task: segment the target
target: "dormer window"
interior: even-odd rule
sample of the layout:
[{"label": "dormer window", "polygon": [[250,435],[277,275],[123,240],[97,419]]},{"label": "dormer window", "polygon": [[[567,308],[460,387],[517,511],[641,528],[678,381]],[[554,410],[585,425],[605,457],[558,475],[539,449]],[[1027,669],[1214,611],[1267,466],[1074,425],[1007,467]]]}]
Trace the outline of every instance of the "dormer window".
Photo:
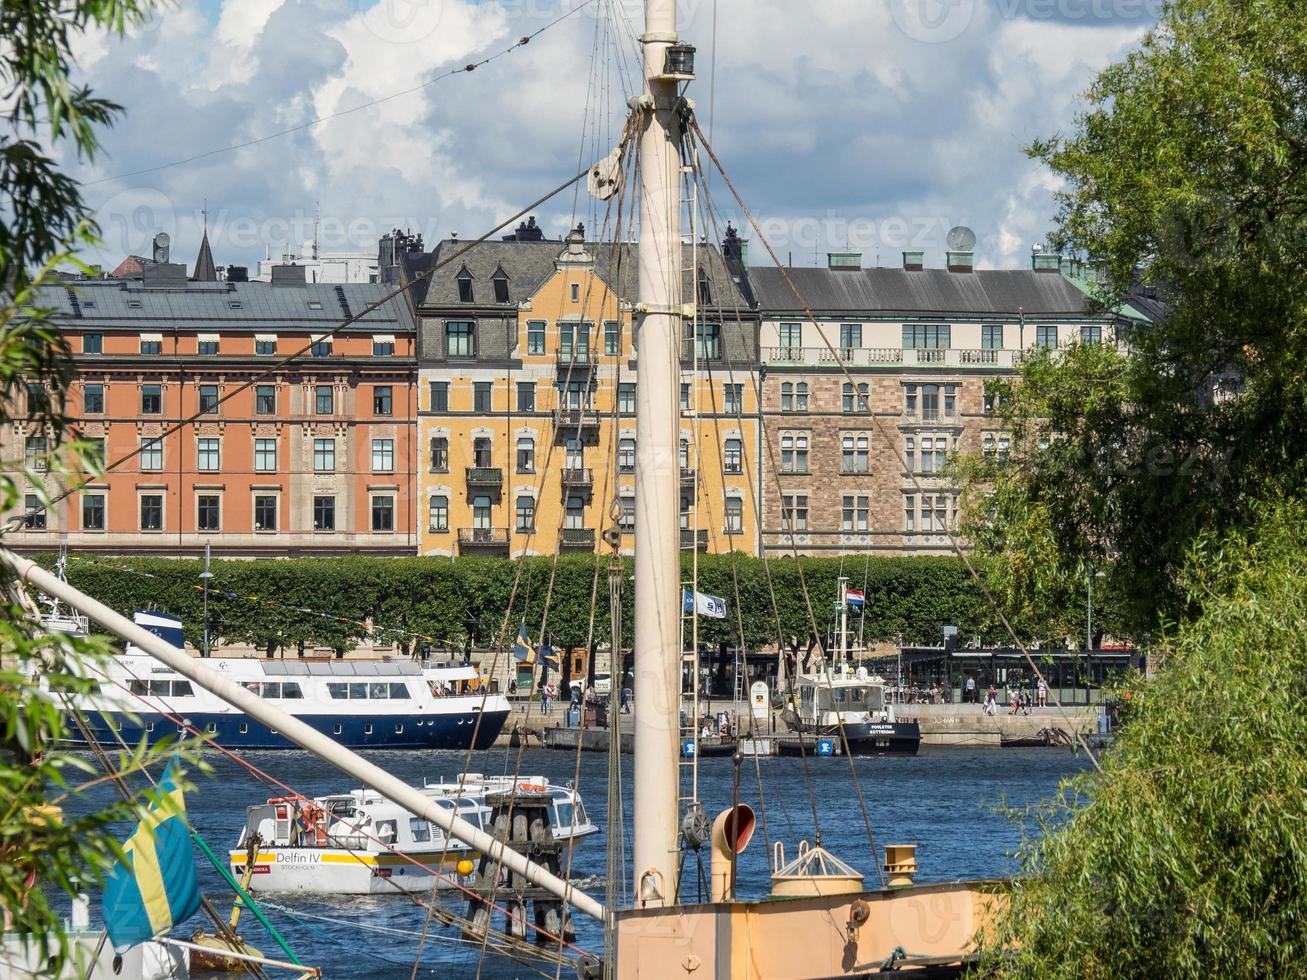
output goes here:
[{"label": "dormer window", "polygon": [[710,284],[704,269],[700,268],[698,271],[697,286],[697,301],[700,306],[708,306],[712,304],[712,296]]},{"label": "dormer window", "polygon": [[307,305],[310,310],[322,310],[323,306],[322,302],[317,300],[309,300]]},{"label": "dormer window", "polygon": [[509,302],[509,280],[507,275],[501,267],[499,267],[492,278],[494,293],[494,301],[498,304],[505,304]]},{"label": "dormer window", "polygon": [[473,278],[469,271],[464,266],[458,274],[457,278],[459,301],[465,303],[469,303],[474,302]]}]

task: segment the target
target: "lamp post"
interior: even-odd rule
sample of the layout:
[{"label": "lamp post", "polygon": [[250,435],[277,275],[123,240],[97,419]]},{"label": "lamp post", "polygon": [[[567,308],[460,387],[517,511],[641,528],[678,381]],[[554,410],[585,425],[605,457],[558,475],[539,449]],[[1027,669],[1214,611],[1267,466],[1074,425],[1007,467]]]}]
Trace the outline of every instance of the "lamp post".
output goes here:
[{"label": "lamp post", "polygon": [[1087,573],[1087,617],[1086,640],[1086,676],[1085,680],[1086,694],[1086,706],[1090,703],[1090,693],[1091,679],[1089,675],[1091,652],[1093,647],[1092,632],[1092,587],[1094,578],[1104,578],[1106,574],[1102,571]]},{"label": "lamp post", "polygon": [[203,570],[199,576],[203,583],[203,620],[202,657],[206,658],[210,657],[210,643],[208,601],[208,585],[213,576],[210,570],[210,542],[205,542]]}]

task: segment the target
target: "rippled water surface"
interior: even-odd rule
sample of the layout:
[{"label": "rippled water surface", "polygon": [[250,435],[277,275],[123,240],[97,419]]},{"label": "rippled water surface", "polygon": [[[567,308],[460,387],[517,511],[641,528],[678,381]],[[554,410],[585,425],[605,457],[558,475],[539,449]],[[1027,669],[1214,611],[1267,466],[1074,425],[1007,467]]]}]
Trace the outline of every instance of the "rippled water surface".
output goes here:
[{"label": "rippled water surface", "polygon": [[[878,843],[917,843],[920,881],[996,876],[1011,873],[1020,831],[997,807],[1020,806],[1051,796],[1060,779],[1084,767],[1084,759],[1058,749],[925,749],[915,758],[857,758],[857,774]],[[404,897],[279,897],[269,897],[268,914],[306,964],[321,965],[330,978],[409,977],[427,912]],[[874,864],[847,759],[825,758],[808,760],[824,844],[875,882]],[[247,805],[264,801],[271,793],[232,760],[211,752],[212,774],[198,776],[198,788],[187,797],[188,809],[195,827],[220,854],[235,843]],[[799,840],[813,838],[812,808],[801,759],[758,759],[766,805],[766,835],[783,841],[790,855]],[[246,756],[255,764],[308,796],[349,790],[351,782],[325,763],[303,752],[263,752]],[[454,930],[432,924],[417,975],[459,977],[477,975],[481,948],[461,941]],[[463,768],[463,752],[364,752],[372,761],[413,784],[456,775]],[[606,821],[607,754],[591,753],[580,756],[580,789],[589,814],[602,827]],[[730,758],[705,758],[700,765],[700,795],[710,816],[731,803],[734,770]],[[603,900],[606,833],[589,838],[573,852],[573,873],[594,896]],[[762,825],[739,864],[741,896],[759,896],[768,889],[766,851]],[[573,778],[577,761],[571,753],[528,750],[522,754],[521,771],[563,782]],[[552,965],[525,966],[487,955],[479,975],[498,978],[556,975]],[[475,754],[473,771],[512,773],[518,751],[499,749]],[[602,934],[594,922],[577,917],[577,946],[602,954]],[[202,885],[220,907],[226,908],[229,893],[214,870],[201,860]],[[759,793],[753,760],[745,760],[741,772],[741,799],[757,808]],[[248,916],[241,924],[245,937],[271,956],[277,947]],[[628,828],[630,817],[630,756],[623,756],[623,786]],[[694,898],[696,873],[687,867],[683,897]],[[461,912],[464,904],[444,898]]]}]

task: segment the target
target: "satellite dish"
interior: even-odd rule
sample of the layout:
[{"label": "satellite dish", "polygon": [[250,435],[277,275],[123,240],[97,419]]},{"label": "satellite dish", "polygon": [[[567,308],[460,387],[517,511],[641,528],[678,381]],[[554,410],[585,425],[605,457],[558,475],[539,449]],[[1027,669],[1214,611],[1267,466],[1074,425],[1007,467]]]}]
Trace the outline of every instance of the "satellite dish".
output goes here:
[{"label": "satellite dish", "polygon": [[169,256],[170,236],[165,232],[161,232],[154,237],[154,253],[153,257],[155,262],[164,263],[168,261]]},{"label": "satellite dish", "polygon": [[599,200],[608,200],[616,193],[621,181],[621,148],[617,147],[602,160],[592,167],[587,177],[588,191]]},{"label": "satellite dish", "polygon": [[976,236],[973,230],[968,227],[959,225],[950,229],[947,234],[947,241],[950,251],[969,251],[973,249],[976,242]]}]

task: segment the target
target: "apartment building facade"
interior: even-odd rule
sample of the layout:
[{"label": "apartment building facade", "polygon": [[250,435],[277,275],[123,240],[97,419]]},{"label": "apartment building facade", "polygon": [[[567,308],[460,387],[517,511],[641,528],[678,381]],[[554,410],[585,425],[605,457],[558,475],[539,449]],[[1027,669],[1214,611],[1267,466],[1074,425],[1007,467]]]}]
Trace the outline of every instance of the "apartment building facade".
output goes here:
[{"label": "apartment building facade", "polygon": [[[7,540],[29,550],[64,545],[80,551],[196,555],[208,543],[223,557],[416,553],[416,371],[414,323],[403,300],[387,301],[329,340],[323,336],[386,295],[376,284],[309,284],[301,266],[277,266],[270,283],[188,281],[184,265],[150,264],[134,279],[73,280],[44,289],[41,302],[50,307],[72,351],[78,377],[65,397],[78,432],[99,444],[108,463],[136,454],[45,513],[30,485],[21,506],[28,512],[24,527]],[[3,436],[0,452],[10,464],[39,460],[50,435],[20,416]],[[35,388],[30,398],[49,397]]]},{"label": "apartment building facade", "polygon": [[[419,471],[420,553],[434,555],[523,555],[607,551],[601,534],[616,521],[622,552],[632,550],[635,497],[635,388],[638,372],[638,341],[632,335],[636,264],[633,247],[587,242],[580,227],[559,243],[525,228],[505,241],[483,244],[467,252],[460,241],[442,241],[432,253],[405,253],[398,274],[408,282],[418,328],[419,436],[424,455]],[[759,529],[754,491],[759,433],[756,393],[757,319],[719,250],[686,247],[686,297],[698,311],[687,317],[682,354],[681,443],[678,459],[667,461],[680,469],[682,545],[707,551],[756,551]]]},{"label": "apartment building facade", "polygon": [[[765,553],[944,553],[952,550],[946,530],[956,526],[959,492],[942,471],[951,453],[981,451],[1002,454],[1008,445],[985,382],[1014,371],[1025,351],[1077,343],[1114,343],[1122,319],[1145,319],[1133,309],[1097,315],[1088,313],[1087,285],[1064,274],[1057,255],[1035,254],[1029,270],[975,270],[970,252],[949,252],[945,268],[924,268],[922,252],[906,252],[902,267],[863,269],[857,252],[831,253],[826,268],[753,269],[750,280],[759,305],[763,386],[762,547]],[[795,299],[786,275],[804,298],[807,309]]]}]

